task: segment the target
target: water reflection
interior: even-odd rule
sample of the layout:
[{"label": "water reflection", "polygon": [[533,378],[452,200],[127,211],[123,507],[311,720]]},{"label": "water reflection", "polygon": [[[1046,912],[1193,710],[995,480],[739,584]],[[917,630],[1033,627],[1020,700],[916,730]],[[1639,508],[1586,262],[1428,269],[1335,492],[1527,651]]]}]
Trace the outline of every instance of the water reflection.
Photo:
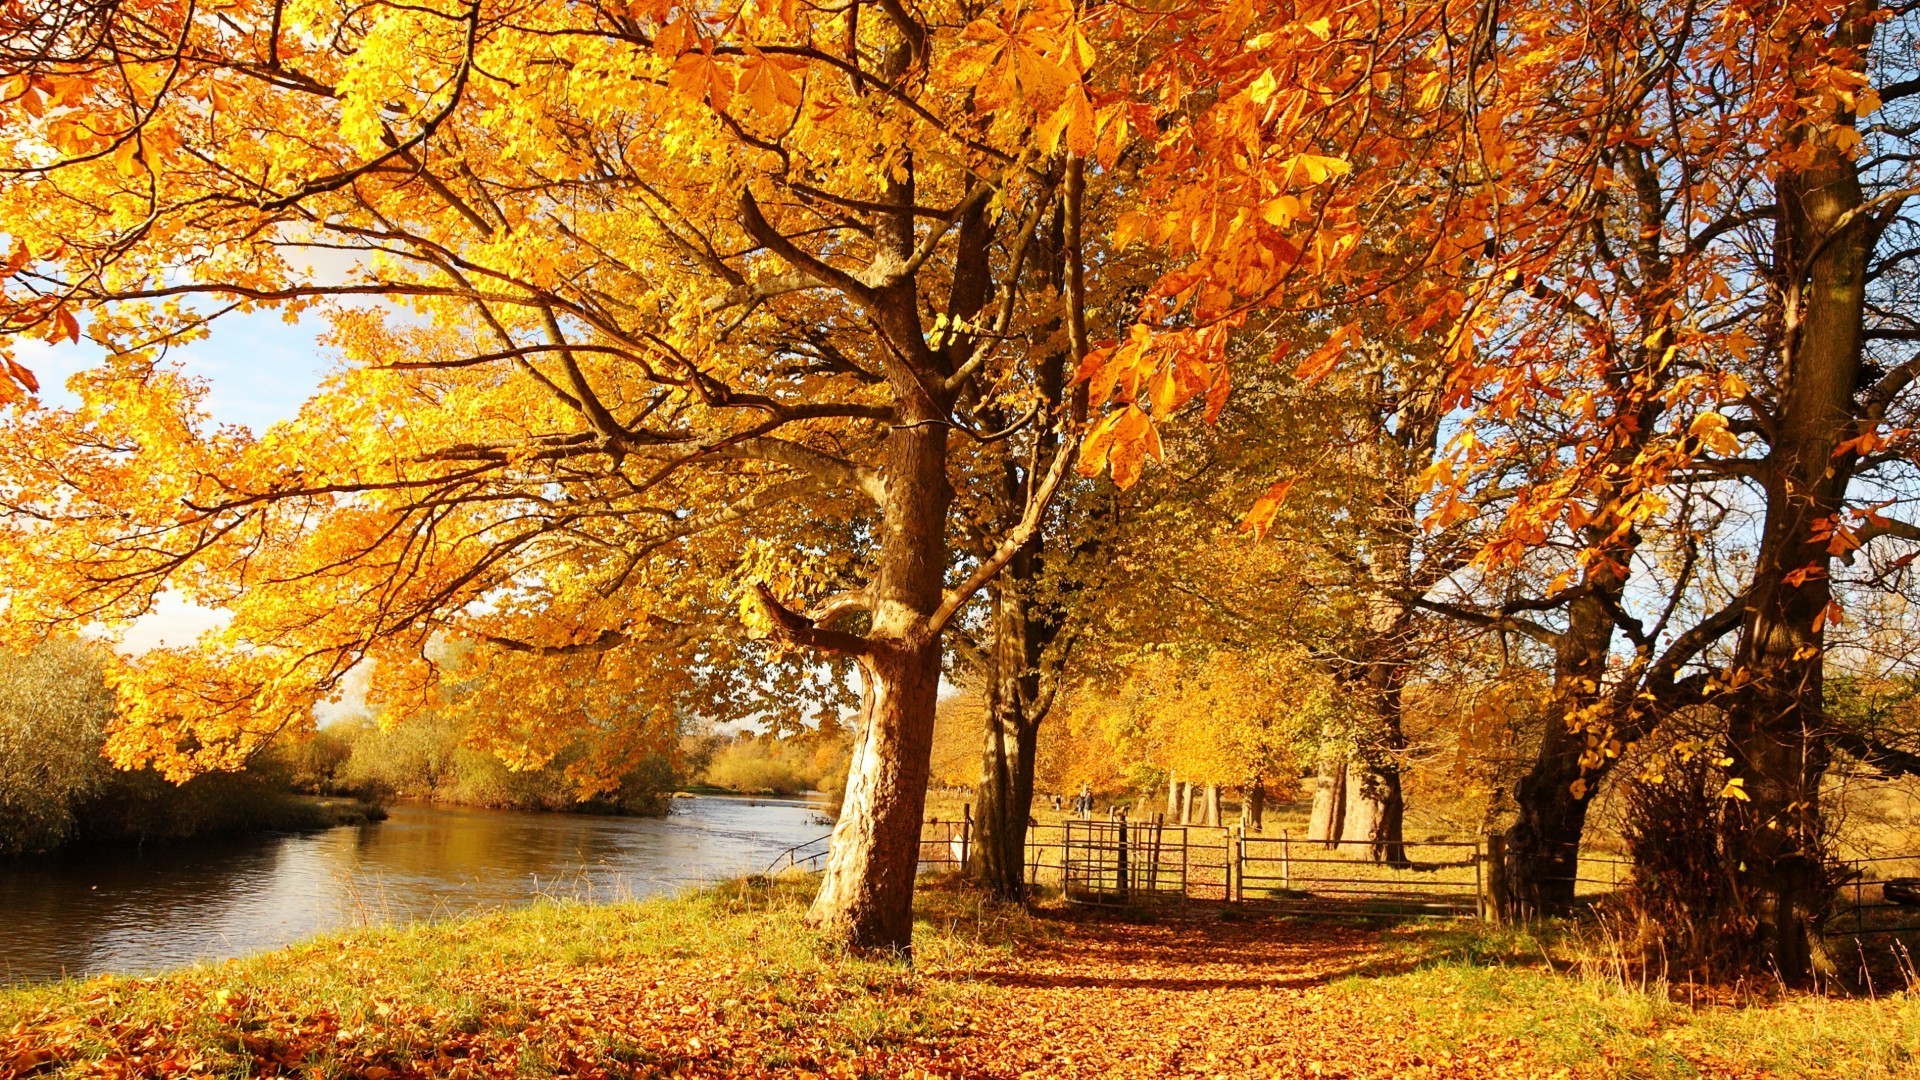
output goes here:
[{"label": "water reflection", "polygon": [[824,833],[816,808],[797,802],[698,797],[676,802],[676,813],[665,819],[507,812],[397,805],[385,823],[303,835],[200,842],[0,864],[0,983],[104,972],[145,972],[265,950],[345,925],[442,917],[480,908],[527,903],[541,895],[604,901],[646,896],[763,869],[781,850]]}]

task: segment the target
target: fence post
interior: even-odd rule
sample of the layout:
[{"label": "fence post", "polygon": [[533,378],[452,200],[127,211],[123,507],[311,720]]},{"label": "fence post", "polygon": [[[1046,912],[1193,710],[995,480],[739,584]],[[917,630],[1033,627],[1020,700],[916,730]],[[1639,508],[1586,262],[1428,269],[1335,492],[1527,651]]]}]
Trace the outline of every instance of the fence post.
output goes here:
[{"label": "fence post", "polygon": [[1163,824],[1164,820],[1162,814],[1156,813],[1152,816],[1149,849],[1148,894],[1157,894],[1160,871]]},{"label": "fence post", "polygon": [[1181,823],[1181,899],[1187,899],[1187,826]]},{"label": "fence post", "polygon": [[964,872],[970,863],[969,854],[970,837],[972,821],[971,806],[970,802],[963,804],[963,814],[960,849],[960,870]]},{"label": "fence post", "polygon": [[1504,834],[1490,833],[1484,839],[1484,853],[1480,861],[1483,865],[1483,871],[1476,875],[1481,879],[1483,915],[1485,920],[1497,925],[1506,922],[1508,907],[1506,869],[1504,854]]},{"label": "fence post", "polygon": [[1238,902],[1244,900],[1244,827],[1236,827],[1233,836],[1233,858],[1234,866],[1231,880],[1233,884],[1231,900]]},{"label": "fence post", "polygon": [[1283,877],[1283,889],[1292,892],[1290,860],[1290,830],[1283,830],[1281,840],[1282,865]]},{"label": "fence post", "polygon": [[1116,860],[1116,876],[1118,888],[1123,903],[1130,899],[1128,853],[1129,842],[1128,837],[1127,818],[1124,809],[1117,817],[1117,836],[1118,840]]}]

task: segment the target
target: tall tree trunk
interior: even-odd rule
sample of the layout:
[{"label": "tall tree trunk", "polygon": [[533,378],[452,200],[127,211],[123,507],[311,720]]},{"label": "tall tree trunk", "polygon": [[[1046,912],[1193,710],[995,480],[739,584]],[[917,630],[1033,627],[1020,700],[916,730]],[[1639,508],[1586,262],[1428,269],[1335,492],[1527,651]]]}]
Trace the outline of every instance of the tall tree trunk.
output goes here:
[{"label": "tall tree trunk", "polygon": [[1348,763],[1343,756],[1323,755],[1316,773],[1313,802],[1309,824],[1308,840],[1325,842],[1330,847],[1339,841],[1346,816],[1347,776]]},{"label": "tall tree trunk", "polygon": [[[1746,798],[1734,807],[1732,849],[1741,888],[1737,902],[1750,905],[1759,964],[1791,977],[1835,967],[1819,940],[1818,923],[1830,899],[1823,866],[1820,786],[1832,754],[1823,713],[1824,630],[1832,601],[1828,538],[1843,508],[1856,459],[1835,449],[1855,432],[1853,399],[1862,361],[1865,289],[1874,231],[1859,213],[1865,198],[1855,162],[1838,145],[1839,132],[1854,125],[1850,114],[1812,113],[1788,148],[1798,167],[1784,167],[1778,183],[1776,261],[1780,275],[1783,329],[1779,404],[1765,478],[1767,510],[1736,656],[1728,726],[1733,778]],[[1872,37],[1873,5],[1856,2],[1844,11],[1831,43],[1809,36],[1809,58],[1844,57],[1853,48],[1860,68]]]},{"label": "tall tree trunk", "polygon": [[1183,826],[1192,824],[1193,811],[1194,789],[1192,782],[1184,779],[1181,783],[1181,799],[1180,822]]},{"label": "tall tree trunk", "polygon": [[808,917],[854,951],[909,951],[911,946],[912,904],[942,659],[941,641],[924,633],[940,603],[947,560],[945,533],[950,491],[945,473],[947,433],[944,423],[904,424],[888,435],[885,501],[882,507],[876,572],[872,588],[872,628],[862,663],[872,701],[852,757],[844,812],[835,829],[825,875]]},{"label": "tall tree trunk", "polygon": [[983,755],[982,775],[977,791],[979,811],[975,819],[975,838],[968,871],[987,892],[1001,899],[1015,901],[1025,898],[1025,840],[1031,812],[1036,728],[1025,723],[1015,702],[993,701],[987,711],[988,744]]},{"label": "tall tree trunk", "polygon": [[1263,779],[1257,778],[1249,785],[1246,794],[1246,801],[1248,824],[1255,833],[1263,832],[1265,795]]},{"label": "tall tree trunk", "polygon": [[1404,837],[1404,799],[1398,765],[1377,768],[1358,761],[1348,764],[1346,771],[1348,787],[1345,801],[1346,811],[1339,838],[1344,848],[1374,861],[1398,865],[1406,864]]},{"label": "tall tree trunk", "polygon": [[[992,894],[1011,901],[1026,897],[1024,854],[1032,806],[1038,730],[1053,695],[1043,691],[1042,666],[1064,623],[1057,605],[1037,604],[1032,595],[1047,561],[1046,533],[1040,531],[1012,557],[998,579],[989,586],[991,635],[985,674],[988,702],[977,843],[969,872]],[[1051,227],[1035,236],[1035,257],[1028,273],[1053,291],[1070,292],[1069,253],[1079,251],[1078,224],[1062,203]],[[1003,448],[997,496],[1005,528],[1017,520],[1035,479],[1030,470],[1033,459],[1012,441],[996,444]],[[1074,364],[1069,349],[1054,348],[1038,362],[1034,386],[1050,412],[1067,404],[1067,374]],[[1060,439],[1056,431],[1037,435],[1041,455],[1059,453]],[[1003,410],[994,414],[996,427],[1015,420]]]},{"label": "tall tree trunk", "polygon": [[983,755],[976,837],[969,871],[985,890],[1002,899],[1016,902],[1026,897],[1025,844],[1032,806],[1039,715],[1028,716],[1037,700],[1040,645],[1026,599],[1019,592],[1024,578],[1031,575],[1031,558],[1017,555],[1004,578],[991,588],[990,620],[993,634],[990,653],[986,741]]},{"label": "tall tree trunk", "polygon": [[1565,915],[1575,903],[1578,854],[1592,792],[1586,790],[1582,760],[1588,745],[1584,735],[1570,732],[1563,716],[1557,712],[1549,719],[1542,746],[1527,774],[1515,785],[1516,817],[1505,836],[1507,891],[1514,910],[1508,914],[1529,918]]},{"label": "tall tree trunk", "polygon": [[1178,820],[1180,804],[1179,796],[1180,792],[1180,781],[1176,775],[1170,772],[1168,780],[1168,794],[1166,816],[1168,820]]},{"label": "tall tree trunk", "polygon": [[1624,592],[1626,576],[1616,571],[1632,555],[1615,544],[1607,553],[1615,562],[1590,569],[1586,584],[1591,592],[1568,605],[1569,624],[1555,642],[1554,689],[1541,741],[1529,771],[1515,786],[1516,820],[1506,833],[1507,884],[1515,916],[1545,917],[1567,915],[1575,904],[1578,855],[1589,804],[1603,775],[1619,757],[1595,753],[1587,728],[1604,701],[1602,684],[1616,628],[1608,605],[1617,605]]},{"label": "tall tree trunk", "polygon": [[1205,790],[1206,825],[1210,827],[1218,827],[1221,823],[1221,797],[1220,786],[1216,783],[1207,783]]}]

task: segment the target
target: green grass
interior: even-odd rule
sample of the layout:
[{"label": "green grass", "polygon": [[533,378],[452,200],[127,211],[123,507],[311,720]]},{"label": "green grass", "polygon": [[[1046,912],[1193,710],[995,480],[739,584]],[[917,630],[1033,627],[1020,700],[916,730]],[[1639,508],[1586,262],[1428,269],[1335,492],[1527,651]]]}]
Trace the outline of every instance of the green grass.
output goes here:
[{"label": "green grass", "polygon": [[1406,925],[1390,931],[1386,973],[1351,976],[1335,984],[1336,992],[1410,1003],[1419,1029],[1444,1049],[1457,1050],[1471,1038],[1507,1038],[1533,1047],[1542,1059],[1573,1077],[1613,1077],[1657,1080],[1742,1075],[1861,1080],[1920,1076],[1920,997],[1908,986],[1883,987],[1873,996],[1820,996],[1764,986],[1748,990],[1678,986],[1620,976],[1579,929],[1562,925],[1532,928],[1443,925]]},{"label": "green grass", "polygon": [[[742,1043],[761,1036],[769,1052],[818,1063],[940,1031],[942,1007],[974,991],[960,983],[919,983],[903,964],[857,959],[823,946],[802,920],[811,883],[751,878],[682,897],[600,906],[553,902],[455,920],[342,933],[256,957],[196,967],[154,978],[102,977],[0,991],[0,1076],[28,1045],[52,1047],[64,1062],[109,1061],[154,1033],[163,1033],[176,1058],[212,1075],[246,1076],[263,1043],[313,1075],[345,1075],[433,1056],[452,1034],[473,1054],[511,1052],[529,1076],[551,1072],[567,1053],[592,1055],[605,1068],[639,1056],[673,1057],[677,1046],[638,1047],[647,1032],[672,1029],[686,1017],[746,1023]],[[967,895],[933,892],[917,940],[924,962],[951,967],[1005,952],[1023,919],[983,918]],[[604,993],[641,992],[663,1015],[630,1031],[607,1030],[583,1043],[565,1024],[535,1023],[572,1000]],[[334,1049],[341,1031],[355,1040],[346,1057]],[[35,1059],[24,1063],[46,1071],[56,1064]],[[624,999],[609,1012],[633,1009]],[[792,1042],[798,1030],[812,1041]]]}]

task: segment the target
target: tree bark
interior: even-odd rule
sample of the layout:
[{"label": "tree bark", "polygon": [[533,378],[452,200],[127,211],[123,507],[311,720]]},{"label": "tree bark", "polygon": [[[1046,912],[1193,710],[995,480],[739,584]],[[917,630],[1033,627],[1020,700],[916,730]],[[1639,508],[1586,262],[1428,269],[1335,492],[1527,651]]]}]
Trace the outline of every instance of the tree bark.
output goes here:
[{"label": "tree bark", "polygon": [[1589,805],[1598,784],[1619,756],[1596,755],[1586,727],[1605,701],[1602,685],[1616,626],[1607,605],[1619,603],[1627,580],[1612,568],[1623,566],[1632,553],[1617,544],[1606,550],[1612,564],[1598,561],[1587,577],[1588,594],[1570,603],[1568,627],[1555,640],[1554,690],[1540,743],[1529,771],[1515,786],[1516,820],[1506,833],[1507,883],[1511,914],[1520,917],[1553,917],[1568,914],[1575,904],[1578,855]]},{"label": "tree bark", "polygon": [[946,528],[951,491],[946,478],[947,428],[942,423],[897,426],[888,437],[886,498],[882,508],[870,632],[861,661],[871,694],[870,710],[851,760],[845,810],[835,829],[825,875],[808,917],[830,936],[856,951],[910,952],[913,892],[928,777],[942,654],[938,635],[926,635],[930,617],[940,606],[947,559]]},{"label": "tree bark", "polygon": [[1221,823],[1221,795],[1220,786],[1216,783],[1208,783],[1205,788],[1206,825],[1210,827],[1218,827]]},{"label": "tree bark", "polygon": [[[988,697],[977,854],[968,870],[989,893],[1011,902],[1026,898],[1025,845],[1031,815],[1038,732],[1060,677],[1056,656],[1051,687],[1042,687],[1049,650],[1057,644],[1065,621],[1058,604],[1037,603],[1032,594],[1048,561],[1047,534],[1040,531],[1011,558],[999,577],[989,587],[991,640],[984,674]],[[1035,257],[1028,273],[1051,291],[1072,294],[1077,288],[1078,219],[1075,195],[1060,203],[1051,228],[1036,236]],[[1003,527],[1017,520],[1035,479],[1031,472],[1035,458],[1060,453],[1061,439],[1056,431],[1036,435],[1039,453],[1031,457],[1012,441],[1001,442],[997,499]],[[1080,401],[1068,401],[1067,375],[1075,362],[1070,348],[1052,348],[1037,361],[1034,384],[1050,413],[1067,407],[1076,417],[1085,411]],[[1004,410],[990,411],[995,426],[1004,426],[1016,420]],[[1071,340],[1082,331],[1055,323]]]},{"label": "tree bark", "polygon": [[1248,788],[1246,794],[1247,818],[1251,828],[1255,833],[1263,832],[1265,794],[1263,781],[1257,778]]},{"label": "tree bark", "polygon": [[988,740],[978,792],[979,810],[969,872],[987,893],[1010,902],[1024,899],[1026,892],[1024,859],[1027,824],[1031,816],[1037,726],[1025,723],[1017,708],[996,701],[988,710]]},{"label": "tree bark", "polygon": [[1015,559],[1006,578],[991,588],[990,622],[993,628],[985,738],[979,794],[980,812],[976,820],[977,834],[969,871],[988,893],[1010,902],[1026,897],[1025,850],[1028,823],[1031,818],[1039,715],[1028,715],[1039,695],[1038,674],[1041,647],[1026,599],[1018,592],[1023,579],[1031,574],[1030,559],[1023,554]]},{"label": "tree bark", "polygon": [[1563,719],[1549,719],[1544,743],[1528,773],[1515,786],[1517,818],[1505,833],[1507,895],[1512,908],[1507,914],[1524,918],[1561,916],[1574,907],[1578,856],[1591,794],[1582,787],[1576,797],[1576,783],[1581,783],[1585,772],[1580,762],[1587,749],[1584,735],[1570,733]]},{"label": "tree bark", "polygon": [[1347,777],[1347,764],[1346,759],[1329,755],[1322,757],[1315,779],[1314,794],[1308,833],[1308,840],[1324,842],[1330,847],[1339,842],[1346,815]]},{"label": "tree bark", "polygon": [[[1856,430],[1853,399],[1861,371],[1867,270],[1874,238],[1860,212],[1865,196],[1855,162],[1835,140],[1854,125],[1850,114],[1807,116],[1788,148],[1798,167],[1784,166],[1778,182],[1776,252],[1783,326],[1779,406],[1764,480],[1768,509],[1736,653],[1728,729],[1733,779],[1745,797],[1734,806],[1731,852],[1738,865],[1736,902],[1753,921],[1757,965],[1792,977],[1835,969],[1820,940],[1819,921],[1831,897],[1823,862],[1820,787],[1832,753],[1823,710],[1824,627],[1831,617],[1831,552],[1827,537],[1844,506],[1856,459],[1835,449]],[[1809,38],[1808,58],[1852,55],[1860,69],[1872,38],[1873,6],[1856,2],[1843,11],[1830,43]]]},{"label": "tree bark", "polygon": [[1352,762],[1347,768],[1346,816],[1341,826],[1339,839],[1346,849],[1377,862],[1403,866],[1407,861],[1404,842],[1404,799],[1398,767],[1374,769],[1362,762]]}]

